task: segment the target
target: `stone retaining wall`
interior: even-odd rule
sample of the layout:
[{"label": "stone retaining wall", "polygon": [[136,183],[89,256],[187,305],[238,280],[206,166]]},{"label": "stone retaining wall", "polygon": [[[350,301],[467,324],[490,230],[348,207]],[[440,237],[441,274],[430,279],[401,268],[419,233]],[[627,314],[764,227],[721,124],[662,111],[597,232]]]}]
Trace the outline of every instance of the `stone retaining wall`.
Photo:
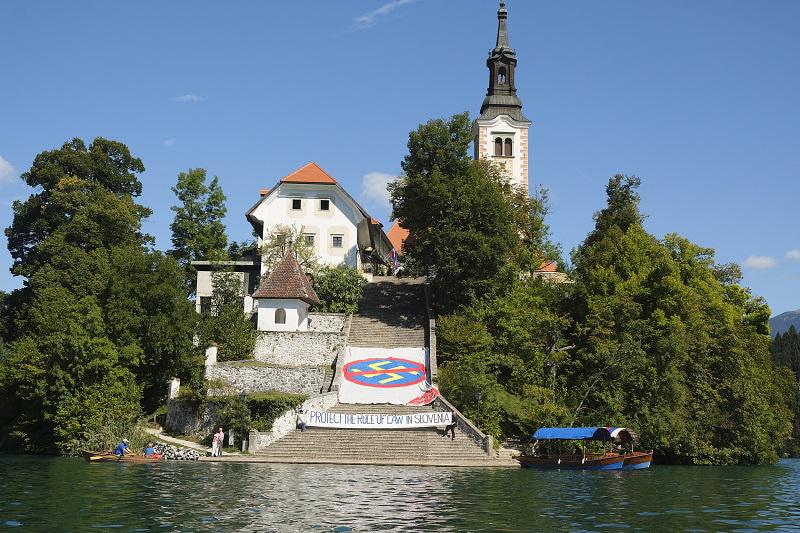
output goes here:
[{"label": "stone retaining wall", "polygon": [[288,367],[257,365],[250,365],[246,362],[228,362],[206,367],[206,380],[222,380],[226,386],[222,388],[210,390],[209,395],[216,395],[237,393],[243,390],[248,393],[273,391],[311,395],[318,395],[323,385],[325,370],[325,366],[306,366]]},{"label": "stone retaining wall", "polygon": [[[275,420],[271,429],[269,432],[259,432],[255,430],[251,430],[249,436],[249,451],[252,453],[262,450],[279,439],[287,435],[296,428],[297,418],[297,410],[288,410]],[[305,401],[299,408],[305,410],[327,410],[334,406],[338,401],[338,393],[332,392],[310,398]]]},{"label": "stone retaining wall", "polygon": [[345,323],[346,315],[341,313],[312,313],[314,312],[308,314],[308,325],[309,331],[322,332],[341,332]]},{"label": "stone retaining wall", "polygon": [[218,407],[214,404],[210,402],[206,404],[206,408],[203,413],[197,413],[198,402],[193,401],[173,399],[168,402],[168,408],[164,427],[167,432],[180,435],[188,435],[207,434],[212,432],[215,421],[218,415]]},{"label": "stone retaining wall", "polygon": [[256,360],[272,364],[281,365],[306,366],[328,365],[332,363],[337,352],[344,346],[345,340],[342,332],[306,331],[308,332],[259,332],[253,354]]}]

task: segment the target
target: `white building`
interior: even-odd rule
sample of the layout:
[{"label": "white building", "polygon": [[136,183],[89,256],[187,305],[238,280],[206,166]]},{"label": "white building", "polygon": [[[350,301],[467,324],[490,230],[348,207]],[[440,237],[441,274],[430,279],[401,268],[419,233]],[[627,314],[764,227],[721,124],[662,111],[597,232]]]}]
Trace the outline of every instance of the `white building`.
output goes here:
[{"label": "white building", "polygon": [[517,61],[514,49],[510,48],[507,27],[507,13],[504,2],[500,2],[496,46],[490,53],[487,63],[489,71],[489,87],[480,110],[480,115],[473,124],[474,146],[474,159],[487,159],[496,163],[504,170],[511,183],[521,187],[527,192],[529,164],[528,153],[528,132],[532,123],[522,113],[522,101],[516,96],[515,71]]},{"label": "white building", "polygon": [[[322,264],[332,266],[347,265],[367,273],[375,263],[389,264],[391,244],[382,229],[382,225],[368,214],[338,182],[315,163],[311,162],[281,179],[272,189],[264,190],[261,199],[250,209],[246,215],[258,236],[258,245],[262,246],[279,226],[292,226],[313,249]],[[265,273],[266,266],[262,264],[261,275]]]},{"label": "white building", "polygon": [[[320,264],[333,267],[344,265],[356,268],[369,278],[379,265],[391,265],[392,245],[378,221],[371,217],[339,183],[315,163],[311,162],[284,177],[271,189],[260,189],[260,200],[245,214],[258,236],[256,244],[259,250],[279,227],[291,226],[314,250]],[[235,261],[214,262],[197,260],[192,263],[198,271],[196,294],[196,310],[203,313],[210,310],[213,287],[213,271],[223,269],[234,272],[242,279],[243,309],[247,314],[256,311],[253,295],[258,279],[267,276],[267,265],[258,256]]]},{"label": "white building", "polygon": [[253,294],[253,298],[257,301],[257,330],[262,331],[306,331],[308,327],[308,310],[311,305],[319,304],[320,302],[307,277],[293,254],[290,251],[264,280]]}]

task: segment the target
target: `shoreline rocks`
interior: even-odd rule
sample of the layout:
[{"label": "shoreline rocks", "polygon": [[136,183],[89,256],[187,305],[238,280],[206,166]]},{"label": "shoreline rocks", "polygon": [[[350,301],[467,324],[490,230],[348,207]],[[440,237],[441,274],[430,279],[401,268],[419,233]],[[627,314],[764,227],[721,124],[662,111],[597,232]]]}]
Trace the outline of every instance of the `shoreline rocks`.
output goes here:
[{"label": "shoreline rocks", "polygon": [[173,445],[160,443],[154,444],[154,449],[157,454],[161,454],[167,460],[187,460],[194,461],[198,460],[202,453],[193,449],[185,448],[181,448]]}]

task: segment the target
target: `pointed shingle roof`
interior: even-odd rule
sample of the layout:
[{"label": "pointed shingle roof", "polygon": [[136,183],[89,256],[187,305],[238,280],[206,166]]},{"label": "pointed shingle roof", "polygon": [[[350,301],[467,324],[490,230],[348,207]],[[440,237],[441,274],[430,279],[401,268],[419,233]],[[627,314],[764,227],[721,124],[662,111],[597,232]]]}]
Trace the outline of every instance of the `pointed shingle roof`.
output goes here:
[{"label": "pointed shingle roof", "polygon": [[315,306],[321,303],[302,268],[290,250],[253,294],[253,298],[278,299],[298,299]]}]

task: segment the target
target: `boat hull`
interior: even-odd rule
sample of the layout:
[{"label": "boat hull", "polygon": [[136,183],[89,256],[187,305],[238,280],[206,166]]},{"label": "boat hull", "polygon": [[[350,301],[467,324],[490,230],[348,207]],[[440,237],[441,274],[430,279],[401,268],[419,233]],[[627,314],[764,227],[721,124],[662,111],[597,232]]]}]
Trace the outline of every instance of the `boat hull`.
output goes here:
[{"label": "boat hull", "polygon": [[528,456],[522,455],[513,457],[519,462],[522,467],[545,469],[590,470],[617,470],[622,469],[624,461],[624,456],[616,454],[607,454],[600,456],[588,456],[586,457],[573,455],[569,456]]},{"label": "boat hull", "polygon": [[648,452],[636,452],[625,454],[624,458],[623,469],[628,470],[644,469],[649,468],[652,461],[653,452],[652,450]]},{"label": "boat hull", "polygon": [[163,461],[163,456],[159,455],[155,455],[150,457],[140,456],[134,456],[130,455],[126,456],[118,456],[110,452],[83,451],[83,456],[87,462],[94,463],[104,462],[149,463]]}]

